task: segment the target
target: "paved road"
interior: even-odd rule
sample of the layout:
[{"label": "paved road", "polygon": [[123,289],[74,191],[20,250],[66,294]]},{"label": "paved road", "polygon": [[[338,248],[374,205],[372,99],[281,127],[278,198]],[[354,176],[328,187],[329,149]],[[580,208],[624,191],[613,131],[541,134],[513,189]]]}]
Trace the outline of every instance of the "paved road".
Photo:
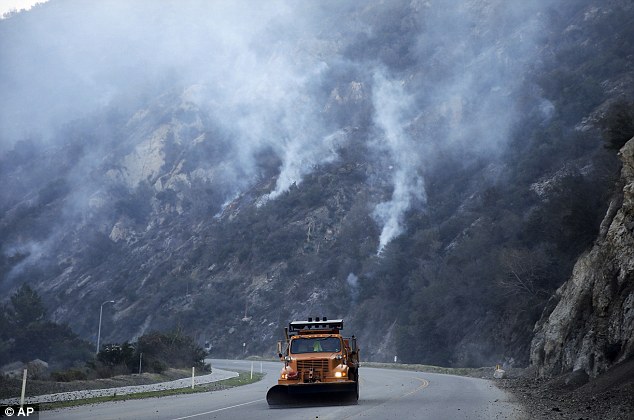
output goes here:
[{"label": "paved road", "polygon": [[[524,412],[512,402],[509,396],[495,387],[492,382],[473,378],[386,369],[361,368],[360,400],[358,405],[344,406],[270,409],[265,400],[267,388],[275,384],[281,363],[263,362],[262,367],[267,376],[260,382],[223,391],[99,404],[41,413],[40,419],[94,419],[98,420],[139,419],[199,420],[206,419],[337,419],[526,419]],[[213,360],[213,366],[229,370],[249,370],[252,362]],[[261,364],[255,361],[254,368],[258,372]]]}]

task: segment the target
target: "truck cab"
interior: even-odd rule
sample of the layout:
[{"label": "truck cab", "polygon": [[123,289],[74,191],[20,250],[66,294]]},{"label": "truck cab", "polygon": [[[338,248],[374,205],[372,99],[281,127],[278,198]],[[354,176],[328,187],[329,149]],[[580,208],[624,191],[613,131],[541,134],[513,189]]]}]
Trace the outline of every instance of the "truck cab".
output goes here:
[{"label": "truck cab", "polygon": [[277,394],[346,393],[348,398],[352,395],[355,401],[358,397],[358,384],[359,350],[354,336],[348,338],[341,336],[340,331],[343,327],[343,319],[331,320],[317,318],[306,321],[292,321],[285,330],[285,341],[278,342],[278,355],[284,364],[278,380]]}]

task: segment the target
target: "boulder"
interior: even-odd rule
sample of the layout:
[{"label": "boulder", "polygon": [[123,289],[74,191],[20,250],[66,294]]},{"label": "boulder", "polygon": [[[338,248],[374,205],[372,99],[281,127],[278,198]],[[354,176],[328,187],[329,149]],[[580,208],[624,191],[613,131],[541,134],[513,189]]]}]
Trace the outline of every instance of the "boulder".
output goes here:
[{"label": "boulder", "polygon": [[506,377],[506,371],[502,369],[498,368],[499,369],[495,369],[493,376],[496,379],[502,379]]}]

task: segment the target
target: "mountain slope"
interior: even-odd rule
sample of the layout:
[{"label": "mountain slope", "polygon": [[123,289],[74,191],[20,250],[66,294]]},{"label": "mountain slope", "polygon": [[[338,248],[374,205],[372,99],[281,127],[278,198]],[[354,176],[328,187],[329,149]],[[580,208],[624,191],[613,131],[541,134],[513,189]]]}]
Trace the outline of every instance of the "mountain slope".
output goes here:
[{"label": "mountain slope", "polygon": [[[57,320],[68,322],[86,338],[95,338],[100,303],[112,299],[117,303],[104,308],[103,342],[131,340],[149,330],[179,327],[212,345],[216,355],[270,354],[287,320],[321,315],[346,318],[346,330],[359,336],[367,358],[463,366],[502,362],[527,364],[534,326],[552,293],[569,277],[576,259],[593,244],[607,209],[618,167],[614,151],[604,148],[604,123],[612,115],[609,104],[632,102],[632,8],[628,2],[575,1],[560,5],[545,1],[510,7],[503,1],[465,1],[451,11],[434,2],[326,2],[304,7],[280,1],[265,7],[248,1],[222,6],[193,1],[159,10],[151,2],[87,4],[73,0],[58,0],[0,23],[0,88],[8,94],[2,99],[0,174],[5,182],[0,190],[0,274],[4,295],[25,282],[37,289]],[[26,63],[42,59],[53,78]]]}]

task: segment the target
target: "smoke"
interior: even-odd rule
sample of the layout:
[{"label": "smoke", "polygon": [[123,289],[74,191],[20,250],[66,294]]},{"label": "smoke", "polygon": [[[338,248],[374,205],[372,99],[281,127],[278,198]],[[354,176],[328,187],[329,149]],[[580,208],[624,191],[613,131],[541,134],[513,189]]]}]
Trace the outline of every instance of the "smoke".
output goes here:
[{"label": "smoke", "polygon": [[306,138],[306,134],[302,133],[297,133],[294,141],[284,142],[282,159],[283,163],[277,180],[275,189],[268,195],[268,199],[273,199],[289,189],[291,185],[297,184],[301,183],[303,176],[311,172],[317,165],[332,162],[338,157],[337,151],[346,140],[345,133],[339,130],[322,138]]},{"label": "smoke", "polygon": [[424,205],[426,195],[422,177],[417,173],[420,163],[419,152],[405,125],[412,117],[413,99],[403,91],[403,82],[396,80],[387,80],[381,73],[377,73],[374,78],[373,102],[375,111],[375,124],[384,132],[375,146],[384,150],[393,166],[389,166],[393,171],[391,178],[393,189],[391,200],[386,202],[379,203],[373,211],[373,215],[382,226],[379,242],[378,253],[394,238],[402,233],[403,215],[410,207],[412,200],[416,200]]},{"label": "smoke", "polygon": [[346,283],[348,284],[353,302],[357,300],[359,292],[359,279],[354,273],[350,272],[346,279]]},{"label": "smoke", "polygon": [[12,268],[7,275],[7,281],[10,283],[14,278],[22,273],[26,267],[32,264],[44,256],[50,251],[47,249],[48,245],[31,241],[24,244],[13,246],[3,252],[7,258],[12,259],[20,258],[20,262],[14,266]]},{"label": "smoke", "polygon": [[[216,1],[103,1],[57,0],[0,22],[0,154],[8,151],[26,137],[46,147],[60,147],[66,140],[62,128],[83,118],[106,115],[113,109],[136,115],[126,126],[128,132],[110,132],[103,122],[99,133],[87,140],[84,154],[69,164],[72,195],[66,211],[69,221],[91,209],[89,202],[96,192],[119,182],[135,188],[141,180],[151,179],[156,190],[167,188],[156,174],[166,166],[164,149],[171,134],[180,147],[207,145],[192,172],[178,182],[212,182],[221,195],[217,209],[254,183],[262,172],[261,156],[269,152],[277,158],[275,186],[259,201],[273,200],[323,164],[338,160],[340,148],[348,143],[349,115],[329,115],[327,104],[336,88],[357,85],[354,102],[366,102],[374,132],[366,143],[383,170],[379,184],[389,184],[390,198],[377,203],[371,213],[381,229],[378,252],[406,229],[405,214],[414,207],[424,209],[428,199],[425,186],[426,174],[443,163],[444,156],[493,159],[502,152],[517,116],[515,103],[527,69],[538,54],[537,42],[542,25],[540,11],[547,2],[512,4],[500,0],[447,2],[424,1],[364,2]],[[106,179],[95,177],[97,167],[111,166]],[[198,115],[188,123],[175,117],[189,112]],[[542,109],[546,118],[553,110],[547,103]]]},{"label": "smoke", "polygon": [[[220,186],[228,199],[251,185],[260,172],[259,155],[272,151],[280,160],[276,185],[267,198],[277,197],[319,165],[337,159],[337,150],[346,140],[341,128],[323,118],[321,97],[325,75],[330,69],[325,57],[335,54],[330,45],[317,39],[319,17],[308,14],[310,9],[318,13],[321,7],[302,6],[282,1],[261,2],[239,1],[229,3],[200,1],[166,2],[141,1],[133,3],[107,1],[90,4],[74,0],[60,0],[45,5],[27,14],[6,20],[0,27],[0,89],[4,92],[0,105],[0,151],[9,151],[17,141],[27,137],[45,147],[57,147],[64,140],[60,134],[65,124],[90,116],[107,114],[112,107],[146,115],[129,126],[130,131],[117,138],[105,135],[88,147],[81,166],[89,173],[103,163],[104,158],[124,160],[118,177],[133,187],[149,176],[154,177],[163,164],[166,139],[171,134],[183,145],[207,131],[216,132],[216,137],[205,136],[202,141],[216,144],[204,167],[208,174],[196,173]],[[185,112],[190,108],[204,115],[207,121],[197,125],[171,121],[168,113]],[[167,92],[180,92],[179,104],[148,108]],[[112,153],[132,148],[137,151],[122,158]],[[156,139],[147,139],[147,127],[153,125]],[[326,49],[326,54],[318,55],[315,49]],[[87,186],[83,188],[98,189],[100,185]]]},{"label": "smoke", "polygon": [[[425,174],[442,167],[447,157],[457,158],[466,166],[477,160],[495,161],[502,155],[513,125],[520,119],[518,100],[527,89],[525,75],[538,58],[540,34],[543,26],[541,10],[547,2],[518,5],[493,0],[481,2],[464,1],[450,6],[429,2],[417,5],[424,10],[416,24],[421,28],[408,54],[416,57],[413,68],[386,70],[380,67],[374,75],[372,102],[374,110],[374,124],[380,130],[373,144],[380,156],[388,161],[389,177],[392,193],[390,200],[378,203],[374,209],[373,216],[381,228],[378,253],[391,241],[405,230],[404,215],[414,205],[423,210],[428,198],[425,189]],[[552,104],[543,101],[541,108],[546,119],[553,111]]]}]

